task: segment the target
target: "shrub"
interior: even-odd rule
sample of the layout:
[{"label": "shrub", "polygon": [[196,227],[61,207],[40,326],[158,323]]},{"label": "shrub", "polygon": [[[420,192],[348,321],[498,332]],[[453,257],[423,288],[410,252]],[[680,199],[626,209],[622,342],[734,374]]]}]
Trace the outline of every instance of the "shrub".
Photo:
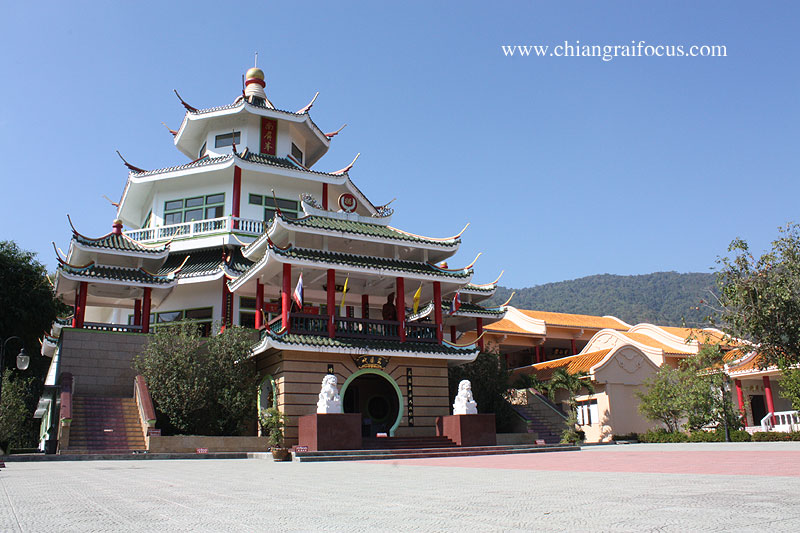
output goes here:
[{"label": "shrub", "polygon": [[687,442],[688,436],[681,432],[669,432],[662,428],[648,430],[648,431],[639,435],[639,441],[647,443],[666,443]]},{"label": "shrub", "polygon": [[785,433],[779,432],[755,432],[752,436],[752,440],[758,442],[776,442],[785,441],[800,440],[800,432]]}]

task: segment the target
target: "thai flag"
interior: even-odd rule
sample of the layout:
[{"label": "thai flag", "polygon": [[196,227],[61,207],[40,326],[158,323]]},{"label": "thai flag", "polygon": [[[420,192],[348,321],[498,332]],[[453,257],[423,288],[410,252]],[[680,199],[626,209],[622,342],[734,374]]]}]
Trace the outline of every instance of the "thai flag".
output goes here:
[{"label": "thai flag", "polygon": [[301,313],[302,312],[303,306],[303,286],[302,273],[301,273],[298,280],[296,287],[293,293],[292,297],[294,301],[297,305]]},{"label": "thai flag", "polygon": [[458,311],[461,306],[460,295],[457,291],[451,303],[449,312],[451,315]]}]

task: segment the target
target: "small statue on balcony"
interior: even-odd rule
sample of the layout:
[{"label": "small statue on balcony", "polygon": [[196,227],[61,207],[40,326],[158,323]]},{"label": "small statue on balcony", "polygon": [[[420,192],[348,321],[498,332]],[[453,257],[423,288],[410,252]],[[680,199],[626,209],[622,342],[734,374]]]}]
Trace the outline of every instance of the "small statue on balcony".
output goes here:
[{"label": "small statue on balcony", "polygon": [[394,293],[390,293],[387,297],[387,302],[383,305],[382,310],[382,316],[383,320],[389,321],[393,321],[397,320],[397,315],[396,308],[394,302]]},{"label": "small statue on balcony", "polygon": [[474,400],[471,388],[471,382],[468,380],[462,380],[459,384],[458,392],[453,405],[453,415],[472,414],[477,414],[477,404]]},{"label": "small statue on balcony", "polygon": [[337,379],[335,375],[329,374],[323,377],[321,391],[319,394],[319,399],[317,405],[317,414],[333,414],[342,413],[340,397],[337,388]]}]

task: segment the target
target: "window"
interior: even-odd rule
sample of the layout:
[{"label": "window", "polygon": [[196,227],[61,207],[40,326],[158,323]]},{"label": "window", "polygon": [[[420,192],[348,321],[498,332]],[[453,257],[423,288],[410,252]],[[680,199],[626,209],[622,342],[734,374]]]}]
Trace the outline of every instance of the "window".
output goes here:
[{"label": "window", "polygon": [[[276,203],[276,199],[271,196],[265,196],[254,194],[249,194],[249,203],[253,205],[261,205],[265,206],[264,213],[264,220],[268,221],[272,219],[276,211],[275,207]],[[299,206],[299,201],[277,198],[277,206],[281,209],[282,213],[292,218],[298,218]]]},{"label": "window", "polygon": [[152,220],[152,211],[153,210],[149,211],[144,221],[141,226],[142,229],[149,228]]},{"label": "window", "polygon": [[591,425],[599,423],[598,413],[597,400],[577,401],[577,421],[578,425]]},{"label": "window", "polygon": [[164,224],[168,225],[199,220],[218,218],[223,216],[224,204],[224,193],[215,194],[165,202],[165,207]]},{"label": "window", "polygon": [[241,137],[240,132],[232,132],[232,133],[217,135],[215,138],[215,148],[220,148],[230,146],[234,144],[240,144]]},{"label": "window", "polygon": [[[209,307],[195,309],[172,311],[167,311],[151,313],[150,318],[151,327],[155,330],[158,326],[178,321],[185,320],[196,322],[200,327],[202,336],[211,336],[212,317],[213,309]],[[128,316],[128,323],[132,325],[134,322],[134,317],[132,314]]]},{"label": "window", "polygon": [[240,310],[239,325],[248,328],[255,328],[256,298],[240,297]]},{"label": "window", "polygon": [[292,157],[296,159],[300,164],[304,164],[303,157],[303,152],[293,143],[292,142],[291,149],[291,153]]},{"label": "window", "polygon": [[204,143],[201,148],[198,155],[198,158],[202,158],[206,153],[207,147],[207,143]]}]

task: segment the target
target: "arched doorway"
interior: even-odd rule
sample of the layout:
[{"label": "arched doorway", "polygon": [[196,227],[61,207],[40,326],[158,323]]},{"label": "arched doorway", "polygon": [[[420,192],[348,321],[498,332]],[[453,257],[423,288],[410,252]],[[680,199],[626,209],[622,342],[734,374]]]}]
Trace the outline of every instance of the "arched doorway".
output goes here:
[{"label": "arched doorway", "polygon": [[374,437],[378,433],[386,433],[393,436],[402,418],[402,394],[396,382],[386,373],[376,369],[364,369],[358,371],[350,376],[342,387],[341,392],[343,411],[347,413],[360,413],[362,417],[362,437]]}]

